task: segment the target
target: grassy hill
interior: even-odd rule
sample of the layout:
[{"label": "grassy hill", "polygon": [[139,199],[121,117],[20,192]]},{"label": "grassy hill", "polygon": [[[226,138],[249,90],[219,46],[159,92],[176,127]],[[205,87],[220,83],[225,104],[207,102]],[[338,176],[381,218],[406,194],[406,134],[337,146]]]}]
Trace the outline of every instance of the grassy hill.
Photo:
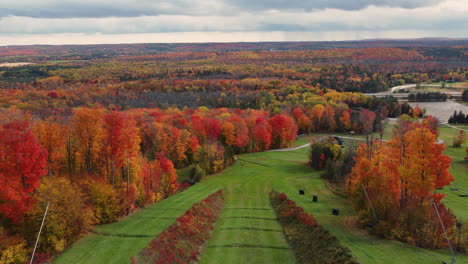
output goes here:
[{"label": "grassy hill", "polygon": [[[464,148],[468,145],[465,143],[464,147],[458,148],[452,147],[452,138],[459,134],[459,130],[444,126],[443,126],[440,129],[440,138],[444,140],[447,148],[444,154],[449,155],[452,159],[452,164],[449,170],[455,178],[455,180],[452,184],[452,186],[446,186],[442,192],[446,194],[444,202],[455,214],[460,220],[466,223],[468,222],[468,211],[466,205],[468,202],[468,197],[460,197],[459,194],[464,194],[468,195],[468,162],[464,158],[466,154]],[[457,126],[465,130],[467,126]]]},{"label": "grassy hill", "polygon": [[[154,237],[161,232],[194,203],[220,188],[224,188],[226,192],[225,208],[201,259],[201,263],[294,263],[296,259],[285,240],[268,199],[268,193],[272,188],[285,193],[307,211],[313,213],[318,222],[339,238],[342,244],[350,248],[354,256],[362,263],[439,263],[450,260],[448,250],[432,251],[370,236],[354,226],[356,215],[347,199],[331,192],[320,178],[318,174],[304,165],[307,160],[308,147],[300,150],[285,152],[266,152],[240,155],[236,164],[217,175],[210,176],[198,184],[181,193],[171,197],[122,220],[117,223],[96,227],[92,234],[77,242],[56,259],[54,263],[126,263]],[[458,263],[468,263],[468,256],[457,254]],[[340,208],[340,216],[332,216],[331,208]],[[319,194],[319,203],[311,203],[312,194]],[[307,194],[303,196],[298,195],[298,188],[304,188]],[[449,200],[455,207],[463,205],[454,205],[454,201]]]}]

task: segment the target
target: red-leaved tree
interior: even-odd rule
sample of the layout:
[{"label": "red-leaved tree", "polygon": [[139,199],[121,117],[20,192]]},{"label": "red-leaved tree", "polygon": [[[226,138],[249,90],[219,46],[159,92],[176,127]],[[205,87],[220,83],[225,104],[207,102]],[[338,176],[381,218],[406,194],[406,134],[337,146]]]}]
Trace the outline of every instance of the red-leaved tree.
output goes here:
[{"label": "red-leaved tree", "polygon": [[29,208],[32,202],[30,194],[38,187],[41,177],[46,174],[46,152],[37,142],[27,122],[23,121],[14,121],[9,123],[4,124],[0,130],[0,214],[16,223],[21,218],[25,210]]},{"label": "red-leaved tree", "polygon": [[271,118],[269,122],[272,128],[272,132],[271,136],[272,140],[272,144],[271,144],[273,148],[281,148],[288,147],[294,140],[297,134],[297,127],[292,118],[286,115],[278,114]]}]

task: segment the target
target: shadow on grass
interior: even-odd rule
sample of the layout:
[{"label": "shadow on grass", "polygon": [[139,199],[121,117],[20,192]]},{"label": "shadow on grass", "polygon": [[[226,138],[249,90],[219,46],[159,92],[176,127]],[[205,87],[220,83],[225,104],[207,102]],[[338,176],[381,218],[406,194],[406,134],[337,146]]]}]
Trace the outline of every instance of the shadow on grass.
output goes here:
[{"label": "shadow on grass", "polygon": [[268,220],[275,221],[278,219],[276,218],[269,218],[259,217],[243,216],[233,216],[229,217],[223,217],[219,219],[251,219],[264,220]]},{"label": "shadow on grass", "polygon": [[91,231],[91,233],[95,234],[95,235],[111,237],[117,237],[134,238],[140,238],[153,237],[158,236],[154,234],[150,235],[142,235],[144,234],[138,235],[139,234],[132,235],[115,233],[99,232],[95,231]]},{"label": "shadow on grass", "polygon": [[274,229],[257,228],[253,227],[226,227],[224,228],[219,228],[222,230],[250,230],[257,231],[274,232],[283,232],[282,230]]},{"label": "shadow on grass", "polygon": [[265,245],[260,245],[242,244],[230,244],[228,245],[214,245],[206,247],[208,248],[248,248],[267,249],[273,249],[286,250],[290,250],[290,248],[288,247],[269,246]]},{"label": "shadow on grass", "polygon": [[272,209],[270,208],[224,208],[224,210],[259,210],[272,211]]}]

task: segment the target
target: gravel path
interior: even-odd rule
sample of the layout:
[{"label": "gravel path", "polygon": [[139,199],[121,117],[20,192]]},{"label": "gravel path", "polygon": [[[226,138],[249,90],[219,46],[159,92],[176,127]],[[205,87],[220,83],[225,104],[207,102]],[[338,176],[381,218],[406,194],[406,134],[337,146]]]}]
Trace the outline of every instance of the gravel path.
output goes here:
[{"label": "gravel path", "polygon": [[[278,149],[273,149],[266,151],[269,152],[282,152],[293,151],[308,147],[310,146],[310,143],[308,143],[297,147]],[[348,139],[352,140],[365,141],[366,139],[354,137],[342,136],[330,135],[330,137],[338,137],[342,139]],[[438,138],[436,143],[441,144],[445,142],[442,139]],[[381,140],[384,142],[389,141],[387,140]],[[323,140],[324,138],[320,139]]]},{"label": "gravel path", "polygon": [[266,151],[269,152],[279,152],[292,151],[297,150],[310,146],[310,143],[308,143],[297,147],[289,148],[277,149],[273,149]]},{"label": "gravel path", "polygon": [[451,128],[459,130],[464,130],[462,131],[468,132],[468,130],[456,127],[456,126],[451,125],[447,123],[444,123],[446,124],[442,124],[444,125]]},{"label": "gravel path", "polygon": [[[297,147],[278,149],[273,149],[266,151],[269,152],[282,152],[298,150],[306,147],[310,146],[310,143],[308,143]],[[342,136],[332,135],[327,136],[330,137],[337,137],[343,139],[348,139],[361,141],[365,141],[366,139],[354,137]],[[323,138],[318,141],[325,139],[326,137]],[[387,140],[382,140],[385,141],[389,141]]]}]

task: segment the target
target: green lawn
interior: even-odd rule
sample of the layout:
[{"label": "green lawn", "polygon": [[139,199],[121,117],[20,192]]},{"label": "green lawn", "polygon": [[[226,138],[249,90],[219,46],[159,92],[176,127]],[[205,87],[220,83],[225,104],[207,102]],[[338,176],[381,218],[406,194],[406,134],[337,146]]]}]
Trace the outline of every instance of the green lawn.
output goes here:
[{"label": "green lawn", "polygon": [[[234,167],[226,171],[222,176],[232,179],[225,186],[226,196],[225,207],[200,263],[295,263],[295,258],[285,239],[280,225],[276,220],[276,215],[270,204],[268,193],[271,189],[273,176],[276,172],[276,168],[271,168],[242,161],[238,161]],[[255,160],[261,164],[264,160]],[[242,159],[249,156],[245,155]]]},{"label": "green lawn", "polygon": [[293,145],[293,147],[296,147],[301,146],[310,142],[310,139],[314,136],[310,135],[301,135],[300,137],[299,135]]},{"label": "green lawn", "polygon": [[[447,127],[442,125],[440,128],[440,138],[446,143],[446,149],[444,153],[452,158],[452,165],[449,171],[454,176],[455,180],[452,184],[452,186],[446,186],[442,192],[446,194],[444,202],[455,214],[462,222],[468,222],[468,211],[465,206],[468,202],[468,197],[459,197],[459,194],[468,194],[468,161],[464,160],[465,154],[464,148],[468,146],[468,142],[461,148],[456,148],[452,147],[452,139],[459,134],[458,129]],[[392,134],[393,129],[397,123],[384,123],[384,134],[383,139],[390,139]],[[463,129],[468,129],[468,125],[461,125],[457,124],[456,127]],[[354,135],[351,137],[365,138],[363,135]],[[340,136],[352,136],[342,133],[336,133]],[[352,144],[356,145],[358,141],[347,144]],[[451,188],[459,189],[452,191]],[[327,135],[325,134],[315,134],[318,135]],[[349,140],[345,142],[353,142]],[[378,138],[378,135],[374,136]]]},{"label": "green lawn", "polygon": [[468,124],[449,124],[460,129],[468,130]]},{"label": "green lawn", "polygon": [[[156,236],[195,203],[220,188],[224,188],[226,192],[226,201],[224,210],[213,238],[221,239],[222,244],[212,240],[206,251],[205,262],[214,263],[219,263],[219,259],[236,263],[262,263],[266,261],[273,263],[295,263],[294,256],[284,238],[274,212],[270,206],[267,194],[271,190],[270,175],[275,172],[272,168],[262,167],[247,162],[239,161],[235,165],[227,169],[221,174],[208,177],[200,183],[179,194],[173,196],[139,212],[117,223],[96,227],[94,233],[79,241],[66,250],[54,263],[128,263],[130,258],[143,248]],[[248,229],[258,227],[263,230]]]},{"label": "green lawn", "polygon": [[179,183],[184,181],[184,180],[189,178],[190,170],[191,170],[191,166],[189,166],[179,169],[177,169],[177,175],[178,175],[177,179]]},{"label": "green lawn", "polygon": [[[308,135],[302,135],[298,137],[293,146],[294,147],[302,146],[303,145],[309,143],[312,138],[317,137],[327,137],[332,136],[345,137],[349,137],[362,139],[366,139],[366,135],[357,134],[353,134],[341,132],[320,133],[315,133],[315,132]],[[343,141],[350,141],[349,139],[343,138]],[[378,138],[378,134],[373,135]]]},{"label": "green lawn", "polygon": [[[466,84],[468,82],[457,82],[453,83],[446,83],[446,86],[462,86]],[[435,83],[430,83],[430,85],[442,85],[442,82],[437,82]],[[423,85],[425,84],[420,84]]]},{"label": "green lawn", "polygon": [[[343,244],[350,248],[353,254],[362,263],[440,263],[444,260],[449,262],[450,258],[448,251],[431,251],[406,245],[396,241],[390,241],[367,235],[364,231],[355,228],[353,224],[356,219],[356,213],[352,210],[348,200],[333,193],[326,188],[324,182],[319,178],[318,174],[312,171],[298,162],[306,162],[305,156],[307,149],[291,152],[250,154],[249,160],[256,162],[270,163],[277,168],[272,186],[279,191],[285,192],[290,198],[297,201],[305,210],[314,214],[320,224],[321,224],[338,237]],[[457,259],[459,263],[468,263],[468,256],[457,254]],[[332,208],[340,208],[340,216],[334,216],[330,213]],[[311,203],[311,196],[316,193],[319,197],[319,203]],[[305,196],[298,195],[298,188],[304,188],[306,192]]]},{"label": "green lawn", "polygon": [[[320,132],[318,133],[312,133],[309,135],[305,135],[299,136],[297,141],[295,142],[295,146],[299,146],[304,144],[310,141],[311,138],[318,136],[330,136],[332,135],[342,137],[357,138],[362,139],[366,139],[366,135],[358,134],[352,134],[348,132],[332,132],[326,133]],[[393,129],[397,123],[395,122],[383,122],[383,132],[384,130],[383,139],[385,139],[383,140],[390,139],[393,131]],[[377,133],[373,133],[375,134],[373,135],[375,139],[379,139],[380,137],[381,136]]]},{"label": "green lawn", "polygon": [[[459,194],[468,194],[468,161],[464,160],[465,154],[464,148],[468,146],[467,142],[463,147],[459,148],[452,147],[452,138],[459,134],[458,130],[445,126],[441,126],[440,131],[440,138],[444,140],[446,144],[446,149],[444,153],[452,158],[452,164],[449,171],[454,176],[455,180],[452,184],[452,186],[446,186],[442,192],[446,194],[444,202],[455,214],[458,218],[464,222],[468,222],[468,211],[466,205],[468,202],[468,197],[459,197]],[[457,190],[451,190],[451,188],[459,189]],[[459,126],[457,127],[463,128],[463,126]]]},{"label": "green lawn", "polygon": [[[396,242],[377,238],[368,235],[354,226],[356,215],[352,209],[348,200],[329,191],[318,175],[302,164],[307,160],[308,148],[289,152],[268,152],[239,155],[239,161],[219,175],[210,176],[198,184],[181,193],[171,197],[139,212],[117,223],[96,227],[95,232],[100,234],[92,234],[77,242],[56,259],[55,263],[128,263],[129,258],[137,253],[154,237],[161,232],[194,203],[202,199],[219,188],[224,188],[226,192],[225,208],[201,259],[201,263],[294,263],[295,259],[281,232],[281,228],[275,219],[275,215],[268,201],[268,192],[273,188],[286,193],[307,211],[313,213],[319,222],[339,238],[342,243],[351,249],[353,254],[362,263],[440,263],[444,260],[449,261],[448,251],[430,251]],[[468,256],[457,254],[458,263],[468,263]],[[319,203],[311,203],[311,194],[319,194]],[[340,209],[340,216],[332,216],[330,210],[335,207]],[[305,188],[306,196],[298,196],[298,188]]]},{"label": "green lawn", "polygon": [[135,255],[151,241],[156,236],[174,222],[174,220],[190,208],[193,203],[199,201],[218,189],[218,186],[222,186],[221,179],[213,178],[212,184],[206,184],[193,187],[186,191],[162,201],[131,216],[127,217],[116,223],[106,225],[98,226],[94,229],[95,234],[91,234],[77,242],[70,247],[60,256],[53,263],[129,263],[129,258]]}]

